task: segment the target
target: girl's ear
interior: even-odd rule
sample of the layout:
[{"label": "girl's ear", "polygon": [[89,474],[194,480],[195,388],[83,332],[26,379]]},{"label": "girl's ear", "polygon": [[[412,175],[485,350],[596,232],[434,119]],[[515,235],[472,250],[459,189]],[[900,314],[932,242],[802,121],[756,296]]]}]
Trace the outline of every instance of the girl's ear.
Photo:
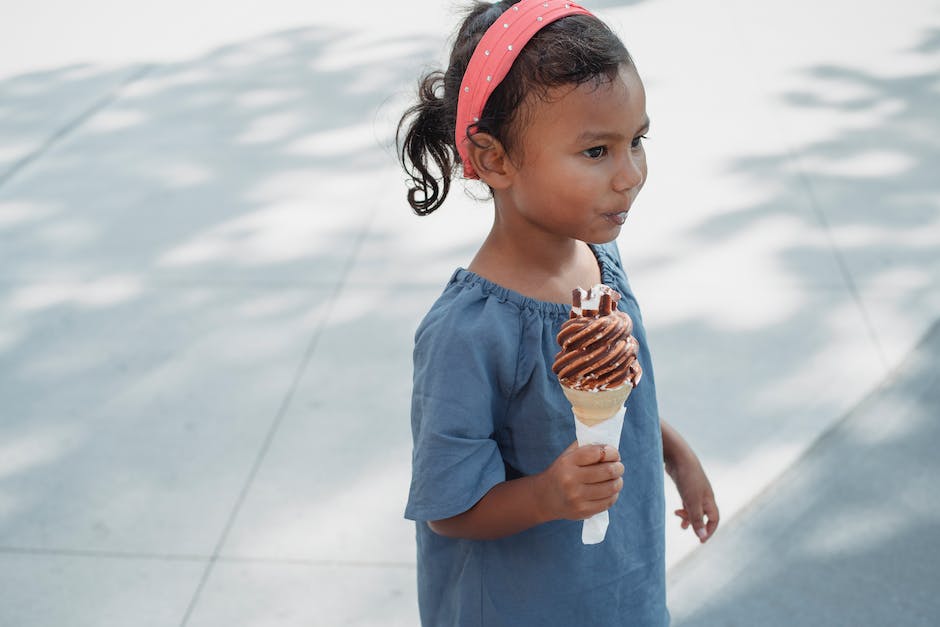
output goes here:
[{"label": "girl's ear", "polygon": [[511,182],[512,176],[515,171],[515,167],[508,156],[502,143],[487,133],[477,133],[472,136],[473,141],[469,142],[467,156],[480,179],[490,187],[496,189],[506,188]]}]

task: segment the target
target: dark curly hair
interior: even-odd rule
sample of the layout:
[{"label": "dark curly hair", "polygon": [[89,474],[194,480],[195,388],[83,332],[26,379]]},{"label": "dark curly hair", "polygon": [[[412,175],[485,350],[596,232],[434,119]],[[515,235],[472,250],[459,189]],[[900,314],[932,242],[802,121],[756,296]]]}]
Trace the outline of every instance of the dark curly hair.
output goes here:
[{"label": "dark curly hair", "polygon": [[[594,16],[579,14],[564,17],[544,27],[526,44],[504,79],[495,89],[486,104],[475,130],[493,136],[511,153],[516,143],[522,121],[520,113],[524,102],[531,95],[544,100],[552,88],[570,84],[579,85],[593,81],[598,84],[615,79],[622,66],[632,65],[632,60],[623,43],[606,25]],[[456,112],[460,85],[473,51],[491,24],[518,0],[504,0],[493,4],[477,1],[470,8],[457,33],[446,71],[434,70],[422,77],[418,92],[418,102],[405,112],[398,126],[397,141],[400,160],[409,177],[408,202],[417,215],[428,215],[440,207],[448,194],[455,171],[462,165],[455,143]]]}]

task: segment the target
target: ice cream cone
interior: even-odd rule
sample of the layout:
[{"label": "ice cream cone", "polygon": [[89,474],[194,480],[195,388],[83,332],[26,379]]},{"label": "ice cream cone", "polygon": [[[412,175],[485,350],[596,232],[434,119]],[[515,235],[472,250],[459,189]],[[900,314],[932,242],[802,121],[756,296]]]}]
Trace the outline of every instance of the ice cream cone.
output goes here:
[{"label": "ice cream cone", "polygon": [[[624,403],[639,380],[642,372],[638,359],[639,346],[632,334],[633,324],[628,314],[616,308],[621,295],[607,285],[599,284],[586,291],[577,287],[572,293],[572,307],[569,320],[564,322],[556,338],[561,350],[556,356],[552,368],[572,408],[578,445],[585,446],[599,444],[619,448],[625,415]],[[609,512],[602,511],[584,520],[582,531],[582,543],[596,544],[604,540],[609,522]]]},{"label": "ice cream cone", "polygon": [[587,426],[592,427],[614,416],[623,406],[633,387],[632,383],[628,382],[626,384],[614,389],[593,391],[575,389],[563,385],[562,389],[572,408],[573,414],[578,421]]}]

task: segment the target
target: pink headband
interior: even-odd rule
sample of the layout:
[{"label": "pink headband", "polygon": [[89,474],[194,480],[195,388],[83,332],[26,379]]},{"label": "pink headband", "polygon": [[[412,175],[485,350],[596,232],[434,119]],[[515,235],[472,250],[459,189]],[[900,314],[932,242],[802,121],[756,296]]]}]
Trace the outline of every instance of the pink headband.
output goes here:
[{"label": "pink headband", "polygon": [[463,165],[465,178],[479,178],[468,158],[468,130],[478,122],[488,99],[493,91],[506,76],[519,53],[528,41],[544,26],[568,15],[581,14],[592,15],[589,11],[574,3],[566,0],[521,0],[503,13],[488,29],[476,47],[464,75],[458,99],[455,133],[456,145]]}]

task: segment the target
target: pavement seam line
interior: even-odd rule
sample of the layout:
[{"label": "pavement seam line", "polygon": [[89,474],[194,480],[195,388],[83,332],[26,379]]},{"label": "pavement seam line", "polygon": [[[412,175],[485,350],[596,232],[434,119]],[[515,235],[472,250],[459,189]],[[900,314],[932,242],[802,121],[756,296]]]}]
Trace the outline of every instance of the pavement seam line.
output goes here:
[{"label": "pavement seam line", "polygon": [[152,64],[145,64],[92,104],[46,138],[42,144],[15,162],[4,172],[0,176],[0,190],[26,168],[47,153],[67,137],[76,131],[89,120],[117,100],[125,88],[150,73],[156,66]]},{"label": "pavement seam line", "polygon": [[[196,562],[203,563],[212,557],[207,555],[165,553],[164,554],[128,551],[30,547],[14,547],[0,546],[0,555],[14,555],[100,559],[182,562]],[[319,567],[382,568],[395,568],[416,569],[416,563],[399,561],[367,561],[291,558],[256,556],[220,556],[216,560],[223,563],[265,564]]]},{"label": "pavement seam line", "polygon": [[0,555],[19,555],[73,557],[98,559],[102,558],[109,559],[141,560],[154,561],[190,561],[201,562],[205,560],[206,556],[187,554],[163,554],[139,552],[129,552],[109,550],[27,547],[14,547],[0,546]]},{"label": "pavement seam line", "polygon": [[248,475],[219,538],[181,620],[180,627],[186,627],[217,562],[221,561],[220,554],[249,493],[300,384],[338,299],[345,285],[377,213],[377,204],[373,204],[368,220],[353,244],[342,274],[336,282],[334,288],[327,298],[327,306],[308,343],[291,383],[256,456]]},{"label": "pavement seam line", "polygon": [[813,185],[799,157],[788,143],[786,148],[790,158],[796,166],[797,175],[808,197],[811,208],[817,220],[823,229],[831,252],[839,269],[842,279],[862,317],[864,326],[880,360],[885,373],[891,372],[890,362],[878,335],[875,331],[875,327],[867,308],[862,298],[847,262],[837,242],[831,226],[817,199]]}]

